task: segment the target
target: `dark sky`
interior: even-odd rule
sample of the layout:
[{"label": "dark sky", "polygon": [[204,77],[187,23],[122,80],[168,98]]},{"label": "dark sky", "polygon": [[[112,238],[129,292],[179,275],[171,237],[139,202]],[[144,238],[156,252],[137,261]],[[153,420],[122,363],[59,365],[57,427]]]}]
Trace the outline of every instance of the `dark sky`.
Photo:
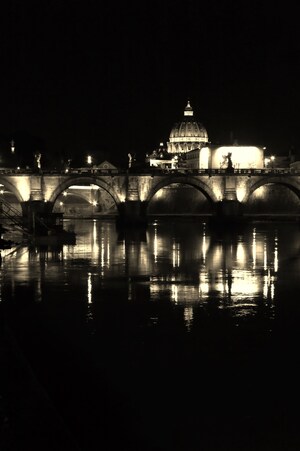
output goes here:
[{"label": "dark sky", "polygon": [[113,157],[127,158],[127,153],[132,152],[142,156],[167,138],[174,122],[180,119],[187,100],[191,101],[196,116],[207,128],[210,140],[214,143],[227,143],[232,134],[241,144],[265,145],[273,153],[287,153],[292,146],[300,150],[299,106],[300,96],[299,56],[300,42],[299,11],[287,3],[254,1],[249,2],[215,1],[203,2],[195,0],[173,1],[106,2],[89,0],[55,1],[10,0],[2,11],[0,22],[1,46],[1,112],[0,133],[3,144],[14,134],[18,151],[18,140],[25,136],[44,152],[53,157],[59,154],[83,156],[90,152],[102,152]]}]

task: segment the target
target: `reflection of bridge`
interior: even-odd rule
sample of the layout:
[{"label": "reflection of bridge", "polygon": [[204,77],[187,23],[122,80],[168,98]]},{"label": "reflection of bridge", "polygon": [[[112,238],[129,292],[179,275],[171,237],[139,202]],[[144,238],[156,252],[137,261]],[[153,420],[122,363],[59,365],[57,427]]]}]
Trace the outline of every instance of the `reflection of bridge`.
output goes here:
[{"label": "reflection of bridge", "polygon": [[198,189],[210,201],[213,206],[219,205],[223,214],[235,214],[243,204],[247,204],[249,197],[259,188],[268,184],[276,184],[283,185],[291,190],[300,200],[300,173],[288,169],[266,169],[236,170],[229,175],[225,169],[215,170],[189,170],[185,169],[172,171],[150,170],[137,173],[130,170],[104,170],[80,168],[68,172],[42,171],[35,173],[27,171],[5,170],[0,171],[0,183],[15,196],[20,203],[24,217],[33,210],[43,216],[51,214],[55,202],[59,195],[73,185],[88,185],[92,184],[98,186],[107,192],[115,203],[120,216],[132,222],[141,220],[146,215],[149,202],[159,190],[174,183],[188,185]]}]

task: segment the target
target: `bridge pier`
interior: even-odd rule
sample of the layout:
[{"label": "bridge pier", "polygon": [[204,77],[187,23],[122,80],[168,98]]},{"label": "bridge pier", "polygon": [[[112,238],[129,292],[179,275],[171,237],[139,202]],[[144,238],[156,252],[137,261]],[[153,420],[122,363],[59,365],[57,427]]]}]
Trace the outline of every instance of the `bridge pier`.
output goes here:
[{"label": "bridge pier", "polygon": [[121,227],[133,227],[142,226],[142,227],[147,225],[147,217],[146,213],[147,207],[147,203],[137,200],[128,200],[123,202],[118,205],[119,215],[117,219],[117,225]]},{"label": "bridge pier", "polygon": [[243,205],[237,200],[232,200],[224,199],[216,204],[215,216],[211,220],[212,225],[222,229],[229,229],[241,226],[245,223],[245,219],[243,213]]},{"label": "bridge pier", "polygon": [[233,200],[225,199],[217,203],[217,207],[216,212],[217,216],[224,218],[230,219],[230,218],[234,219],[235,218],[240,218],[243,216],[243,212],[242,205],[238,200]]},{"label": "bridge pier", "polygon": [[238,201],[236,192],[237,190],[236,182],[236,178],[231,176],[224,176],[224,199],[216,204],[216,215],[214,219],[215,223],[221,225],[229,225],[240,224],[243,220],[243,205]]},{"label": "bridge pier", "polygon": [[31,200],[23,203],[22,204],[23,218],[24,226],[32,233],[42,234],[48,229],[46,228],[54,225],[56,221],[57,215],[52,213],[53,208],[53,204],[50,202],[46,202],[42,200]]}]

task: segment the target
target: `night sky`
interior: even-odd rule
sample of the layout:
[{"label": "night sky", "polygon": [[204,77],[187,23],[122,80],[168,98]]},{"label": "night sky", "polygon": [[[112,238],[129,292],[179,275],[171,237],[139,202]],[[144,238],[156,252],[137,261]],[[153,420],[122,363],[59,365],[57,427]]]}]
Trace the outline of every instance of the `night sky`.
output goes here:
[{"label": "night sky", "polygon": [[161,141],[166,142],[173,124],[181,118],[186,102],[190,99],[196,118],[205,125],[212,143],[228,144],[233,136],[240,144],[264,145],[273,154],[287,154],[291,148],[300,150],[299,104],[300,96],[299,57],[300,44],[299,11],[285,2],[263,3],[259,1],[244,2],[216,1],[203,2],[194,0],[176,1],[103,2],[98,0],[48,1],[12,0],[3,7],[0,22],[1,44],[1,110],[0,133],[1,153],[8,152],[10,139],[15,138],[17,152],[22,161],[39,149],[44,154],[44,161],[70,157],[79,162],[90,152],[97,159],[109,158],[113,161],[127,161],[127,152],[136,153],[138,158],[157,147]]}]

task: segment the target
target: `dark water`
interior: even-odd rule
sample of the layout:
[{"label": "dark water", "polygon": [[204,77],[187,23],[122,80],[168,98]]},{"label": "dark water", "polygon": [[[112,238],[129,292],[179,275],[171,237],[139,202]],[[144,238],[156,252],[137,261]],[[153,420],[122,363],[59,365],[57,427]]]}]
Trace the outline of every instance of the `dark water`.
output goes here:
[{"label": "dark water", "polygon": [[21,347],[40,381],[83,451],[96,450],[278,450],[287,451],[300,450],[299,412],[299,344],[300,231],[298,225],[281,223],[248,225],[242,232],[213,232],[199,220],[166,219],[151,222],[146,232],[118,233],[113,221],[88,221],[66,222],[66,228],[74,227],[77,234],[77,244],[59,249],[35,249],[21,248],[3,259],[1,270],[1,302],[5,307],[7,319]]}]

